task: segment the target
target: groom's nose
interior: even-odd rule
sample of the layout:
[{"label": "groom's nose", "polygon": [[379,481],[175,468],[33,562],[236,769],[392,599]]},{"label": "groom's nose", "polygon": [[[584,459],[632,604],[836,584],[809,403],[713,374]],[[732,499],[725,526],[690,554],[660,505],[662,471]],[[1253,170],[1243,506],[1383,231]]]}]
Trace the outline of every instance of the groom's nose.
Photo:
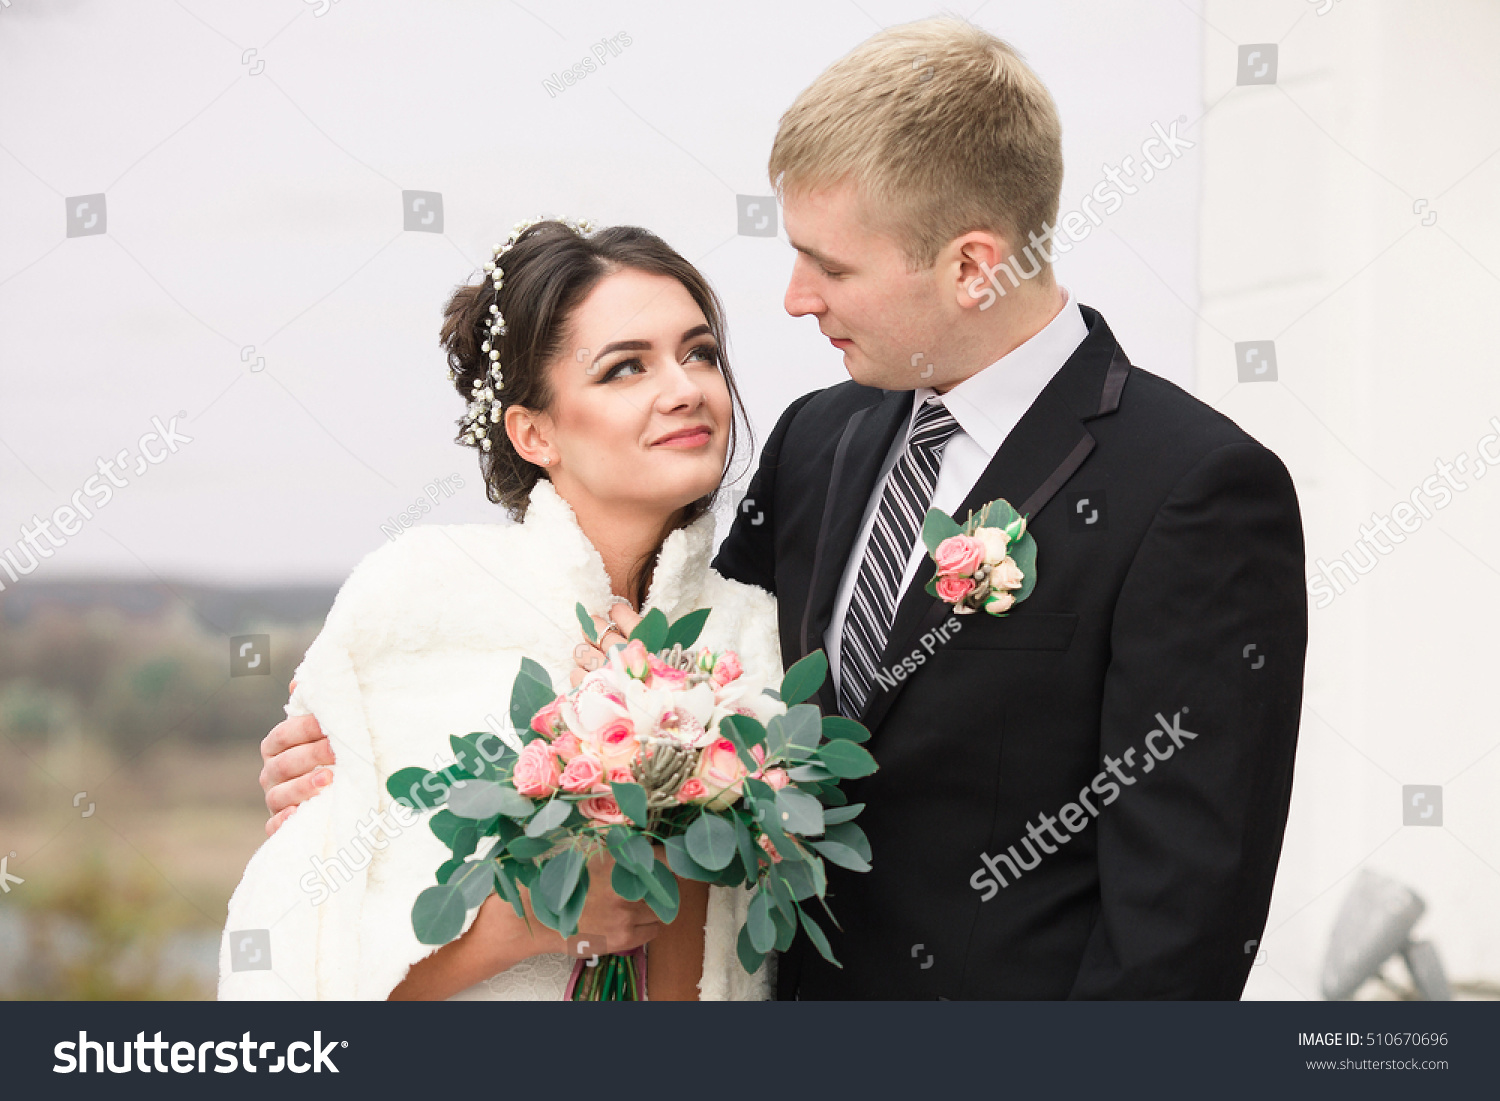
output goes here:
[{"label": "groom's nose", "polygon": [[784,299],[784,307],[791,316],[818,315],[826,311],[827,305],[813,289],[811,275],[807,270],[808,260],[800,254],[795,261]]}]

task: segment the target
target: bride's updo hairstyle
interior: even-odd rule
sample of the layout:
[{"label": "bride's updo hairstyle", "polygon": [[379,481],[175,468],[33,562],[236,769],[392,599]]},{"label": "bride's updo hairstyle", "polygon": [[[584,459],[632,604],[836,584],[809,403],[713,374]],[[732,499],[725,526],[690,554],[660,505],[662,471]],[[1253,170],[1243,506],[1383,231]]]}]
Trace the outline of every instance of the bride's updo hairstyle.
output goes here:
[{"label": "bride's updo hairstyle", "polygon": [[[459,286],[445,306],[441,335],[455,388],[467,401],[488,386],[506,409],[515,403],[535,412],[546,412],[553,398],[547,369],[565,348],[574,311],[605,277],[625,268],[676,279],[700,307],[720,350],[719,365],[731,398],[733,411],[726,457],[726,474],[735,457],[740,421],[749,424],[727,358],[727,343],[722,304],[705,278],[694,266],[657,236],[640,227],[616,226],[586,236],[562,221],[546,220],[527,227],[497,259],[503,278],[497,292],[488,273],[480,284]],[[548,471],[523,459],[513,448],[501,416],[474,418],[472,414],[462,419],[458,442],[480,447],[480,464],[489,500],[505,507],[513,520],[524,521],[532,488]],[[689,505],[681,524],[687,525],[713,506],[718,489]],[[498,353],[504,385],[496,391],[490,375],[491,354],[482,347],[488,340]],[[506,331],[492,337],[493,306],[497,306]]]}]

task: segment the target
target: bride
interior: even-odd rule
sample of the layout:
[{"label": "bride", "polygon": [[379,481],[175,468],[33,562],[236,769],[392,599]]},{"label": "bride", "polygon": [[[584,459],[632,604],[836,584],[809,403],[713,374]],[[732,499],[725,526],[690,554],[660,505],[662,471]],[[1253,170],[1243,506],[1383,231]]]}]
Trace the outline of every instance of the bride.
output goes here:
[{"label": "bride", "polygon": [[[521,657],[535,658],[562,685],[574,669],[578,601],[603,626],[618,601],[622,624],[652,606],[673,620],[697,608],[712,607],[700,643],[737,650],[747,673],[775,684],[781,675],[773,599],[762,590],[724,579],[709,567],[715,526],[710,508],[731,458],[742,408],[725,356],[722,305],[700,272],[657,237],[641,229],[549,220],[519,225],[477,286],[459,287],[446,307],[442,336],[455,386],[469,402],[458,440],[477,448],[488,495],[519,524],[421,525],[367,556],[348,578],[296,674],[288,721],[327,735],[304,752],[339,765],[316,772],[317,796],[280,814],[231,899],[220,954],[220,999],[560,999],[577,958],[557,933],[518,915],[494,892],[468,919],[462,936],[436,951],[415,939],[411,906],[450,852],[426,825],[431,812],[409,812],[386,794],[386,779],[405,766],[437,768],[453,761],[448,736],[501,727]],[[605,857],[593,868],[580,931],[620,953],[648,943],[646,987],[652,1000],[769,998],[768,968],[746,975],[734,951],[749,891],[679,880],[682,903],[676,921],[664,926],[647,906],[614,895]],[[621,642],[619,627],[600,644]]]}]

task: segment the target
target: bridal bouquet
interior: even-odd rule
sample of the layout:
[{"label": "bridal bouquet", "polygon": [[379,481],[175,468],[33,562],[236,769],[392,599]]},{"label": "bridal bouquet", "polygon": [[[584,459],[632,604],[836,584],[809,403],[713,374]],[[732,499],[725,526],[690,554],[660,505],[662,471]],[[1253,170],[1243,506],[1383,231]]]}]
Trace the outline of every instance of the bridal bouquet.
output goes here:
[{"label": "bridal bouquet", "polygon": [[[567,938],[576,934],[589,883],[587,860],[602,849],[614,856],[611,886],[622,898],[646,901],[662,922],[672,922],[679,908],[678,877],[727,886],[752,885],[747,918],[737,937],[737,955],[746,972],[754,972],[771,950],[786,951],[800,928],[824,957],[837,966],[824,931],[808,911],[814,897],[827,909],[825,860],[855,871],[868,871],[871,848],[838,781],[869,775],[878,767],[861,744],[870,736],[862,725],[807,703],[828,672],[825,655],[818,650],[789,668],[777,690],[750,681],[733,651],[693,647],[710,610],[702,609],[671,623],[655,608],[576,689],[559,694],[541,665],[524,658],[510,698],[510,722],[523,734],[519,749],[488,731],[450,739],[459,764],[439,770],[403,768],[387,781],[389,794],[420,809],[443,807],[429,825],[453,852],[412,906],[413,929],[421,943],[441,945],[460,935],[468,913],[496,891],[525,919],[521,887],[528,888],[532,914]],[[642,993],[641,953],[576,963],[569,993],[574,1000],[637,1000]],[[578,618],[593,639],[593,624],[580,604]]]}]

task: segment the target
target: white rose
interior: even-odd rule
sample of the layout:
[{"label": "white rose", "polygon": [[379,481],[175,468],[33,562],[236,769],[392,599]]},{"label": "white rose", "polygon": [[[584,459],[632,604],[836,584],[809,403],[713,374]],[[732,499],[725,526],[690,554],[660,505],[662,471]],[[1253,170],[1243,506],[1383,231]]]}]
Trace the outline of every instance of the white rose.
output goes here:
[{"label": "white rose", "polygon": [[974,538],[978,539],[984,546],[985,561],[992,565],[1003,561],[1007,556],[1009,540],[1004,531],[998,528],[986,527],[980,527],[974,533]]}]

